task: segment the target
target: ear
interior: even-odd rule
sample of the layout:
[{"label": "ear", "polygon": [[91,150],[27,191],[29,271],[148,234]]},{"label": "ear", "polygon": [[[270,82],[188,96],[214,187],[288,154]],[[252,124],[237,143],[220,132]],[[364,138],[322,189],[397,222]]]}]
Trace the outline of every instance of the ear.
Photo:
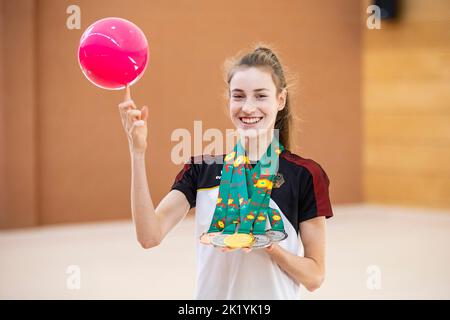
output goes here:
[{"label": "ear", "polygon": [[278,111],[284,109],[287,99],[287,90],[285,89],[284,88],[280,94],[279,93],[278,104],[279,104]]}]

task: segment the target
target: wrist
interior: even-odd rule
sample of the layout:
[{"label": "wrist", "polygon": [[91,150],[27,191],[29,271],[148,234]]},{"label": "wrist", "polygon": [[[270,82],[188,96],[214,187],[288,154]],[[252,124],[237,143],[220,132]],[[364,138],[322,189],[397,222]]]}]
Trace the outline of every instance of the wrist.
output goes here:
[{"label": "wrist", "polygon": [[130,150],[130,154],[132,159],[144,159],[145,157],[145,150],[143,151]]}]

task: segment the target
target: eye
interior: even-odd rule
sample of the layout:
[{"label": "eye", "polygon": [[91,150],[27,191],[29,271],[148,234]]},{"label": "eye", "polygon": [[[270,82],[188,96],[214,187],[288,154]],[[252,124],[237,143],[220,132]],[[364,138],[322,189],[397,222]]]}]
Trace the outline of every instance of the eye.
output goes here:
[{"label": "eye", "polygon": [[241,95],[233,95],[233,99],[241,99],[244,97]]},{"label": "eye", "polygon": [[257,99],[263,99],[268,96],[264,95],[257,95]]}]

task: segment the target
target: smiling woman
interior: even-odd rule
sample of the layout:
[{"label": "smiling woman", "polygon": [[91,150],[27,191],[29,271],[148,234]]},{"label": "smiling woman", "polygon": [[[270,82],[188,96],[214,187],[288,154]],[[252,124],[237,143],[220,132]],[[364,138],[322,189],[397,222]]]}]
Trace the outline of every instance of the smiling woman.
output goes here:
[{"label": "smiling woman", "polygon": [[292,123],[292,117],[287,88],[288,87],[285,75],[281,64],[275,53],[266,46],[258,46],[253,52],[226,60],[225,67],[226,72],[225,79],[229,89],[229,109],[231,119],[238,130],[252,129],[265,130],[272,128],[278,129],[280,141],[285,147],[290,147],[290,128]]},{"label": "smiling woman", "polygon": [[[229,114],[240,139],[231,153],[220,155],[201,157],[200,161],[192,158],[177,175],[170,191],[155,208],[152,202],[146,178],[144,157],[147,146],[147,107],[137,110],[128,93],[125,102],[120,105],[123,123],[129,140],[132,159],[132,188],[131,193],[132,211],[138,240],[144,248],[151,248],[160,244],[171,229],[180,222],[191,208],[196,208],[195,216],[197,245],[197,288],[196,297],[202,299],[298,299],[300,284],[312,291],[321,286],[325,273],[325,218],[333,215],[328,192],[329,180],[323,168],[311,159],[305,159],[289,151],[291,118],[288,89],[282,66],[274,52],[266,47],[259,47],[254,50],[234,60],[226,72]],[[305,255],[298,255],[303,245]]]},{"label": "smiling woman", "polygon": [[[236,72],[230,83],[231,94],[230,105],[230,111],[233,122],[237,128],[260,128],[271,127],[275,120],[276,115],[279,109],[271,107],[277,102],[277,89],[268,73],[255,67],[247,67]],[[280,108],[284,108],[284,101],[279,101]],[[278,98],[281,100],[285,99],[285,95]],[[253,88],[256,86],[266,86],[262,88]],[[240,122],[235,121],[240,119]],[[256,126],[257,122],[260,125]]]}]

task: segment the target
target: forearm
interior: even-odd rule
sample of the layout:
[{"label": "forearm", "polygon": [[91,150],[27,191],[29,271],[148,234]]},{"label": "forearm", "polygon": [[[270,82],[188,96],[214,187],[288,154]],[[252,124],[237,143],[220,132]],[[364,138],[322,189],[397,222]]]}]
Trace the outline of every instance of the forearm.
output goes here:
[{"label": "forearm", "polygon": [[159,220],[155,213],[155,208],[153,204],[148,186],[145,163],[145,158],[143,153],[131,153],[132,174],[131,183],[131,203],[132,215],[138,240],[144,248],[149,248],[155,246],[161,242],[161,230]]},{"label": "forearm", "polygon": [[313,291],[321,285],[324,279],[324,271],[313,258],[298,256],[287,251],[275,243],[267,251],[276,263],[291,277],[298,283],[301,283],[308,291]]}]

